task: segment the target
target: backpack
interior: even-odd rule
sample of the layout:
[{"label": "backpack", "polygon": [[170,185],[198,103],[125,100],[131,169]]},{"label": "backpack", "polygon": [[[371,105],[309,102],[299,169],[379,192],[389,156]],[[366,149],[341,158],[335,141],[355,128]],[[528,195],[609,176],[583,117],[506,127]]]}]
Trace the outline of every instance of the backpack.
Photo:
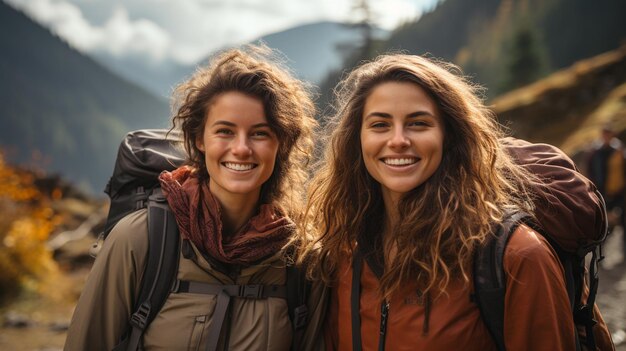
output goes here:
[{"label": "backpack", "polygon": [[[536,223],[526,213],[516,213],[508,214],[500,225],[494,231],[495,235],[476,251],[474,259],[474,299],[478,305],[482,317],[499,350],[505,350],[504,337],[504,300],[506,284],[503,263],[505,249],[512,234],[520,224],[527,224],[545,237],[557,254],[564,270],[573,321],[577,328],[577,351],[585,346],[592,350],[596,349],[593,327],[596,323],[593,317],[593,310],[599,281],[597,267],[602,258],[601,245],[606,238],[608,227],[605,204],[602,197],[591,182],[580,174],[572,160],[556,147],[545,144],[533,144],[522,140],[506,138],[501,141],[518,164],[523,166],[546,182],[547,187],[536,188]],[[589,253],[591,257],[587,266],[584,262]],[[589,296],[584,298],[586,288]]]},{"label": "backpack", "polygon": [[[170,293],[191,292],[218,295],[214,317],[217,322],[210,327],[208,350],[216,350],[222,325],[232,297],[261,299],[271,297],[279,297],[287,300],[288,309],[293,331],[292,350],[298,350],[302,335],[307,322],[308,312],[306,302],[312,285],[305,277],[305,270],[292,265],[286,267],[286,286],[268,285],[224,285],[176,280],[180,255],[191,249],[186,239],[181,242],[176,221],[160,188],[158,177],[162,171],[171,171],[182,165],[185,159],[185,153],[178,146],[182,140],[180,132],[163,130],[139,130],[128,133],[120,145],[113,173],[105,189],[105,193],[110,197],[111,203],[104,230],[100,235],[98,242],[103,242],[120,219],[135,211],[146,208],[148,212],[148,253],[137,301],[129,321],[131,327],[114,350],[138,350],[143,333],[163,306]],[[94,250],[100,245],[96,243]]]}]

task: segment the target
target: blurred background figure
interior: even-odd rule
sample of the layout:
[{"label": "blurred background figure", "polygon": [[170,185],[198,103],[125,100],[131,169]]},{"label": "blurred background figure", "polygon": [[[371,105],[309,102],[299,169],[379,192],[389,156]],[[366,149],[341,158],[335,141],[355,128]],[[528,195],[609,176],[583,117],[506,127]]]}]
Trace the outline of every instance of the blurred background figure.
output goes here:
[{"label": "blurred background figure", "polygon": [[[594,183],[605,199],[608,214],[610,229],[612,232],[615,226],[620,226],[623,234],[625,225],[625,188],[626,168],[625,155],[623,143],[617,138],[615,130],[611,124],[606,124],[601,131],[601,138],[595,142],[587,164],[587,172],[589,177]],[[622,242],[624,255],[626,258],[626,238],[622,238]]]}]

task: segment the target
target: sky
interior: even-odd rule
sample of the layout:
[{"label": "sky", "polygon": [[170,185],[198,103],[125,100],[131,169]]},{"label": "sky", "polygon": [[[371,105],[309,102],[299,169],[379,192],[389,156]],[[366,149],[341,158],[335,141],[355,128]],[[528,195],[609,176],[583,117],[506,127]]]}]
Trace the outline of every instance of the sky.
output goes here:
[{"label": "sky", "polygon": [[[78,50],[85,53],[106,52],[119,57],[143,57],[147,62],[160,63],[166,61],[188,64],[194,63],[216,50],[228,46],[245,43],[264,35],[299,25],[323,20],[338,21],[358,21],[358,12],[353,9],[358,0],[123,0],[2,0],[19,9],[41,24],[47,27]],[[415,19],[436,4],[438,0],[369,0],[375,23],[382,28],[391,30],[402,23]]]}]

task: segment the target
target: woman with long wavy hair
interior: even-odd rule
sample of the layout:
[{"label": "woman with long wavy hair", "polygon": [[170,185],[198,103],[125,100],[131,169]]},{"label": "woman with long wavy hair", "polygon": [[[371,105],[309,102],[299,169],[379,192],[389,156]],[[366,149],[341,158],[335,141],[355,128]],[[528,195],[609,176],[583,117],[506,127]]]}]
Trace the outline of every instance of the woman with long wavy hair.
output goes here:
[{"label": "woman with long wavy hair", "polygon": [[191,78],[178,87],[175,94],[173,124],[180,129],[187,154],[186,165],[159,176],[161,187],[178,226],[180,238],[176,283],[153,320],[147,327],[130,318],[138,299],[148,255],[148,211],[144,209],[131,213],[119,221],[108,236],[95,262],[79,301],[69,328],[65,350],[319,350],[326,289],[320,283],[311,287],[299,311],[308,310],[308,319],[298,321],[290,306],[291,282],[304,282],[289,273],[293,251],[286,246],[297,230],[295,224],[302,211],[308,162],[313,144],[314,106],[303,84],[274,62],[269,50],[253,47],[246,50],[229,50],[213,58],[209,65],[199,68]]},{"label": "woman with long wavy hair", "polygon": [[[395,54],[380,57],[355,69],[338,87],[336,113],[327,123],[328,137],[324,153],[309,193],[308,218],[303,224],[309,234],[301,238],[302,250],[310,254],[310,274],[319,276],[332,287],[327,338],[329,348],[341,350],[494,350],[496,346],[481,318],[479,310],[473,301],[472,264],[474,252],[491,236],[493,227],[514,211],[533,212],[533,200],[529,185],[537,180],[514,161],[499,142],[503,134],[491,111],[483,105],[476,87],[460,76],[455,66],[416,56]],[[516,230],[506,249],[504,267],[507,274],[504,331],[505,342],[509,350],[574,350],[576,338],[562,267],[556,254],[544,238],[523,223]]]}]

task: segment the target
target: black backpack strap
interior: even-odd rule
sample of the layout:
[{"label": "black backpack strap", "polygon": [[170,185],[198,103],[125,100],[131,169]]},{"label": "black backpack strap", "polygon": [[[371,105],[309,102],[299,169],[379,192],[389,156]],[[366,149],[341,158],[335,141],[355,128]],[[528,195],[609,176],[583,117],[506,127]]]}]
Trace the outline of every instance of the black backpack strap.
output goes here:
[{"label": "black backpack strap", "polygon": [[[558,242],[549,235],[542,234],[557,255],[563,269],[565,284],[569,300],[570,310],[572,311],[575,324],[576,351],[581,351],[581,339],[577,327],[579,325],[587,326],[586,322],[582,323],[577,320],[580,318],[578,310],[582,313],[586,312],[585,308],[580,308],[585,304],[582,304],[582,294],[585,284],[584,272],[585,272],[585,253],[581,256],[577,253],[572,253],[565,250],[560,246]],[[543,233],[541,228],[531,223],[530,226],[539,233]],[[595,346],[590,349],[595,350]]]},{"label": "black backpack strap", "polygon": [[362,349],[361,331],[360,308],[361,284],[361,274],[363,266],[363,257],[358,247],[354,253],[352,268],[351,297],[351,317],[352,339],[352,347],[353,351],[361,351]]},{"label": "black backpack strap", "polygon": [[180,250],[178,228],[175,218],[168,205],[165,197],[159,188],[148,198],[148,254],[135,311],[130,318],[131,331],[127,339],[126,351],[134,351],[138,349],[143,334],[148,326],[162,307],[169,294],[178,270],[178,263]]},{"label": "black backpack strap", "polygon": [[292,340],[291,351],[302,350],[301,344],[302,339],[308,320],[308,310],[307,301],[310,294],[311,286],[311,282],[305,277],[306,271],[305,267],[300,267],[293,265],[286,266],[286,294],[289,316],[291,320],[293,333]]},{"label": "black backpack strap", "polygon": [[218,293],[217,298],[216,306],[212,317],[212,321],[209,332],[208,336],[208,340],[206,346],[206,351],[216,351],[218,346],[218,342],[227,312],[230,306],[230,300],[231,296],[225,291],[223,290]]},{"label": "black backpack strap", "polygon": [[250,299],[265,299],[271,297],[287,299],[287,288],[283,285],[263,285],[259,284],[239,285],[231,285],[213,284],[195,281],[177,280],[176,281],[172,289],[172,293],[190,293],[197,294],[218,295],[223,292],[227,294],[230,297],[236,297]]},{"label": "black backpack strap", "polygon": [[601,257],[601,246],[598,245],[598,247],[592,251],[592,256],[589,265],[589,295],[584,303],[580,297],[584,288],[584,258],[581,260],[582,264],[580,277],[583,277],[578,289],[580,292],[577,297],[574,313],[574,320],[576,324],[584,326],[585,330],[584,340],[581,340],[581,343],[585,344],[589,350],[596,350],[596,345],[593,327],[598,323],[594,318],[593,312],[599,280],[598,273],[598,269],[599,257]]},{"label": "black backpack strap", "polygon": [[482,319],[493,338],[498,350],[505,351],[504,334],[504,304],[506,281],[503,262],[505,249],[512,234],[523,221],[529,217],[526,213],[520,212],[516,212],[506,216],[502,223],[493,230],[495,237],[488,238],[485,244],[476,250],[474,260],[474,278],[475,300],[479,308]]},{"label": "black backpack strap", "polygon": [[217,300],[215,309],[213,314],[206,347],[206,351],[213,351],[217,350],[218,344],[222,329],[230,304],[231,298],[236,297],[250,299],[265,299],[269,297],[288,299],[287,286],[283,285],[262,285],[258,284],[242,285],[230,285],[214,284],[192,281],[176,280],[171,293],[187,293],[217,295]]},{"label": "black backpack strap", "polygon": [[[585,337],[581,342],[586,345],[589,350],[596,350],[595,336],[592,328],[598,323],[594,318],[593,311],[599,283],[598,270],[599,262],[603,260],[602,245],[599,243],[590,250],[583,248],[577,253],[581,264],[579,277],[578,288],[575,299],[574,319],[576,324],[584,326],[585,330]],[[589,295],[584,303],[581,296],[584,288],[585,257],[588,251],[592,253],[589,265]],[[606,214],[606,204],[600,192],[596,190],[596,194],[603,209],[604,218],[604,223],[602,237],[602,242],[608,234],[609,230],[608,218]]]}]

